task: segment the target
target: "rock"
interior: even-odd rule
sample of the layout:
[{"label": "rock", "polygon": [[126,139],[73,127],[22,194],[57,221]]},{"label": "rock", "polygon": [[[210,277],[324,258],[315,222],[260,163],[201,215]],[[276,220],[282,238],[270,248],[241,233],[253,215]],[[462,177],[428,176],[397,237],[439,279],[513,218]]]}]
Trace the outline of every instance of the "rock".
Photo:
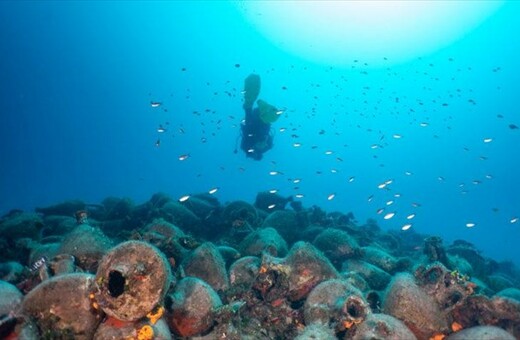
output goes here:
[{"label": "rock", "polygon": [[452,334],[445,338],[445,340],[466,340],[470,339],[487,340],[515,340],[514,336],[506,331],[500,328],[492,326],[477,326],[462,330]]},{"label": "rock", "polygon": [[351,237],[344,231],[337,229],[327,228],[316,237],[313,242],[313,245],[320,249],[331,262],[337,265],[346,260],[352,258],[356,258],[360,256],[360,249],[355,239]]},{"label": "rock", "polygon": [[168,313],[167,317],[171,330],[177,335],[183,337],[189,337],[201,334],[210,330],[214,323],[214,315],[215,309],[222,305],[222,303],[217,293],[206,283],[198,278],[190,277],[186,277],[178,282],[173,292],[167,299],[166,305]]},{"label": "rock", "polygon": [[112,249],[103,257],[96,274],[94,292],[94,300],[105,313],[121,321],[135,321],[145,316],[157,306],[162,303],[163,299],[171,285],[172,277],[170,266],[163,254],[155,247],[145,242],[129,241],[120,244]]},{"label": "rock", "polygon": [[286,242],[274,228],[262,228],[250,233],[239,245],[240,253],[247,256],[261,256],[265,252],[273,256],[282,257],[286,255],[288,250]]},{"label": "rock", "polygon": [[112,241],[104,235],[104,233],[99,229],[83,224],[76,227],[72,232],[65,236],[58,251],[59,254],[68,254],[75,257],[77,265],[84,270],[90,272],[95,272],[99,262],[103,256],[112,246]]},{"label": "rock", "polygon": [[344,262],[342,267],[342,271],[349,272],[354,272],[359,274],[369,285],[373,289],[377,290],[381,290],[385,288],[388,284],[392,278],[390,274],[379,268],[373,265],[363,261],[359,260],[352,260],[352,259]]},{"label": "rock", "polygon": [[63,338],[86,339],[91,339],[98,325],[100,319],[93,310],[89,296],[90,290],[93,284],[94,276],[89,274],[75,273],[52,278],[43,282],[27,294],[23,302],[23,313],[34,318],[40,330],[40,334],[41,338],[63,339]]},{"label": "rock", "polygon": [[407,273],[398,273],[392,280],[387,289],[383,304],[383,312],[392,316],[404,322],[407,327],[412,331],[417,338],[422,339],[427,339],[437,332],[447,332],[448,328],[447,323],[434,299],[421,290],[416,284],[413,276]]},{"label": "rock", "polygon": [[415,340],[417,339],[413,333],[409,330],[403,322],[389,315],[380,313],[381,314],[374,314],[370,313],[365,320],[356,327],[348,331],[348,339],[359,340],[374,339],[397,340]]},{"label": "rock", "polygon": [[211,286],[217,292],[226,290],[229,286],[229,282],[224,259],[216,247],[210,242],[206,242],[201,245],[192,252],[182,263],[186,276],[191,276],[199,278],[203,280]]}]

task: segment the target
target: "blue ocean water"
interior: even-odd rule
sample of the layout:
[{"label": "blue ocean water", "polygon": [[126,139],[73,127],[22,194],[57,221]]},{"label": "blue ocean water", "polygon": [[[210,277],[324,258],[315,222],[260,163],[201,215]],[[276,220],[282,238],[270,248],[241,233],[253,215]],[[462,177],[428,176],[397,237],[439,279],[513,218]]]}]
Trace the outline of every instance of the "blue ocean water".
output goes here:
[{"label": "blue ocean water", "polygon": [[[409,222],[417,232],[442,236],[446,244],[458,238],[472,242],[488,257],[520,263],[517,244],[520,240],[520,203],[519,156],[520,126],[517,83],[520,78],[517,55],[520,51],[519,2],[507,2],[476,28],[440,50],[399,63],[384,59],[375,67],[354,54],[346,65],[330,65],[288,52],[264,36],[243,14],[245,4],[229,2],[0,2],[0,214],[15,208],[28,210],[75,198],[94,203],[108,196],[128,197],[140,204],[156,192],[165,192],[176,198],[217,188],[216,196],[223,202],[241,199],[252,203],[258,191],[275,190],[285,196],[301,194],[303,206],[317,205],[328,211],[353,212],[360,224],[373,217],[383,229],[400,229]],[[261,98],[283,109],[284,113],[273,125],[275,146],[259,162],[245,157],[241,151],[234,152],[240,132],[243,81],[251,72],[262,76]],[[382,218],[389,212],[396,212],[392,219]],[[160,107],[152,107],[151,102],[161,102]]]}]

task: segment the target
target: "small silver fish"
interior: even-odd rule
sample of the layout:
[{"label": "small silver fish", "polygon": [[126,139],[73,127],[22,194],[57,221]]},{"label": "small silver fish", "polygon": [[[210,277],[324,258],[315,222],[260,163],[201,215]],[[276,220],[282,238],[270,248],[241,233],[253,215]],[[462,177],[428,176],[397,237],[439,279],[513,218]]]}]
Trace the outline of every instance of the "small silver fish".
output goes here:
[{"label": "small silver fish", "polygon": [[391,213],[387,213],[383,218],[386,220],[388,220],[394,217],[395,216],[395,212],[389,212]]},{"label": "small silver fish", "polygon": [[401,229],[404,231],[405,231],[411,228],[412,226],[412,224],[407,224],[403,225]]}]

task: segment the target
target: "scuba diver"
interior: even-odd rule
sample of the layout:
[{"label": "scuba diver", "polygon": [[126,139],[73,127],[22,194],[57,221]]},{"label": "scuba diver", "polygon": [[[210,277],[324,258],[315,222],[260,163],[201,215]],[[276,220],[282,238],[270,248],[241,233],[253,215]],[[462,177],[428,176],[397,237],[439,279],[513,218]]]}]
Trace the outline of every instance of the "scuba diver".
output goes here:
[{"label": "scuba diver", "polygon": [[250,157],[256,160],[261,160],[264,153],[272,148],[273,144],[273,135],[271,132],[271,123],[277,120],[282,111],[260,99],[257,102],[257,107],[253,109],[253,105],[259,95],[260,89],[260,76],[252,74],[245,79],[244,86],[244,101],[243,108],[245,112],[245,118],[241,125],[241,142],[240,147],[245,152],[246,157]]}]

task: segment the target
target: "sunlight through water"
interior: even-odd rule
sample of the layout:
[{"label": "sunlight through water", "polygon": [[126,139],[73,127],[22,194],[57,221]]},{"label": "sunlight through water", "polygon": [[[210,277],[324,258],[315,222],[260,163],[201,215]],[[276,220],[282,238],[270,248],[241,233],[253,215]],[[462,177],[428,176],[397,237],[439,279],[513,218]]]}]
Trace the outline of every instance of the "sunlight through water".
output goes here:
[{"label": "sunlight through water", "polygon": [[249,21],[267,38],[280,48],[303,59],[336,66],[349,65],[355,59],[376,67],[402,63],[418,57],[427,55],[450,45],[476,28],[503,5],[503,1],[253,1],[240,3],[240,9]]}]

